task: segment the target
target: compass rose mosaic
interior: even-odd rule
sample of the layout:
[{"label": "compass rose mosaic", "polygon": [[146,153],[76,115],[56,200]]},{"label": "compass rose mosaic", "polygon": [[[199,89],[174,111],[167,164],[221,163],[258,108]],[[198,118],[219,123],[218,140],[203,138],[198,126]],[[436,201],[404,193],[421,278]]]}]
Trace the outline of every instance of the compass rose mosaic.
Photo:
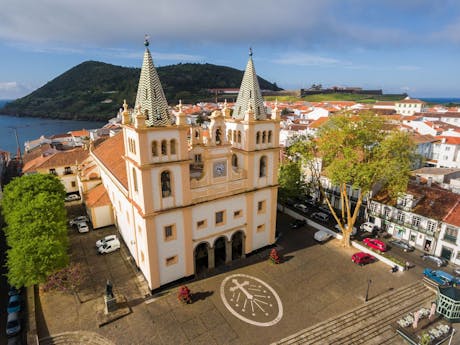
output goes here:
[{"label": "compass rose mosaic", "polygon": [[280,321],[283,315],[283,309],[281,301],[275,290],[262,280],[245,274],[234,274],[225,278],[221,284],[220,291],[221,297],[224,304],[233,315],[242,320],[253,325],[265,327],[274,325]]}]

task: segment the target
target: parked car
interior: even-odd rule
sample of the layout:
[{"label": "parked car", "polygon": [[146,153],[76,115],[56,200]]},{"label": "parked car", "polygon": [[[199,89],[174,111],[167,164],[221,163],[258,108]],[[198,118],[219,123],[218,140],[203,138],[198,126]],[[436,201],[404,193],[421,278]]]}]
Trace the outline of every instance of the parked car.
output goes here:
[{"label": "parked car", "polygon": [[106,254],[117,250],[120,249],[120,243],[118,239],[116,240],[111,241],[108,243],[106,243],[97,248],[99,254]]},{"label": "parked car", "polygon": [[383,252],[387,250],[386,245],[384,242],[377,239],[369,238],[365,238],[364,240],[363,238],[363,243],[371,248],[375,249],[379,251]]},{"label": "parked car", "polygon": [[[353,236],[357,234],[357,228],[353,226],[351,234]],[[338,224],[333,227],[339,232],[341,232],[341,230]],[[345,224],[344,226],[345,228],[349,225]]]},{"label": "parked car", "polygon": [[423,272],[424,276],[440,285],[447,286],[455,285],[460,285],[460,279],[454,277],[446,272],[439,270],[434,270],[427,268],[425,268]]},{"label": "parked car", "polygon": [[89,227],[87,223],[85,222],[80,222],[78,223],[77,224],[78,232],[80,233],[84,233],[89,232]]},{"label": "parked car", "polygon": [[323,222],[328,222],[330,218],[326,213],[320,212],[316,212],[312,214],[312,218],[316,219]]},{"label": "parked car", "polygon": [[460,276],[460,267],[455,267],[453,270],[453,272],[456,276]]},{"label": "parked car", "polygon": [[109,243],[116,240],[118,241],[118,239],[116,235],[108,235],[103,238],[99,240],[96,242],[96,246],[97,248],[107,243]]},{"label": "parked car", "polygon": [[319,209],[322,212],[328,215],[328,216],[332,216],[332,213],[327,205],[322,205],[324,206],[320,206]]},{"label": "parked car", "polygon": [[332,236],[329,232],[322,230],[318,230],[320,231],[315,232],[314,237],[315,240],[319,242],[324,242],[328,240],[328,239],[332,237]]},{"label": "parked car", "polygon": [[303,212],[307,212],[308,210],[307,206],[303,204],[299,203],[297,203],[293,206],[297,209]]},{"label": "parked car", "polygon": [[367,231],[365,232],[373,233],[377,231],[378,231],[378,226],[371,222],[366,222],[360,225],[360,230]]},{"label": "parked car", "polygon": [[374,262],[375,261],[375,257],[367,253],[363,252],[360,252],[353,254],[351,258],[352,262],[353,262],[359,265],[363,265]]},{"label": "parked car", "polygon": [[77,223],[82,222],[89,222],[89,218],[86,216],[79,216],[69,221],[70,226],[76,225]]},{"label": "parked car", "polygon": [[10,313],[19,312],[21,309],[21,299],[20,295],[12,295],[14,296],[10,296],[9,299],[7,308],[7,312]]},{"label": "parked car", "polygon": [[64,200],[67,202],[79,200],[82,198],[77,194],[69,194],[71,195],[67,195]]},{"label": "parked car", "polygon": [[14,313],[9,313],[7,317],[6,332],[7,336],[13,336],[19,333],[21,329],[21,326],[19,316],[19,312],[12,312]]},{"label": "parked car", "polygon": [[393,240],[389,242],[391,243],[391,244],[402,249],[403,249],[404,253],[405,252],[413,251],[415,248],[408,243],[402,240]]},{"label": "parked car", "polygon": [[424,261],[430,261],[437,265],[437,267],[446,266],[448,263],[448,261],[444,258],[429,254],[424,254],[423,253],[422,258]]}]

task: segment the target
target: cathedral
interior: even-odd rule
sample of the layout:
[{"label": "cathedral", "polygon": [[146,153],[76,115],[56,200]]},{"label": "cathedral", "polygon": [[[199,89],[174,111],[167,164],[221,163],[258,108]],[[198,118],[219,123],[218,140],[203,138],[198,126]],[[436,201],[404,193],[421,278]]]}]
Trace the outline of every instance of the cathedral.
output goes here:
[{"label": "cathedral", "polygon": [[221,110],[213,111],[207,128],[188,124],[180,103],[176,114],[171,113],[148,47],[147,41],[145,50],[134,109],[130,111],[125,101],[122,117],[122,131],[99,145],[91,154],[99,168],[102,181],[111,202],[115,223],[137,266],[143,274],[152,290],[179,279],[243,258],[246,254],[275,242],[279,154],[280,111],[276,107],[268,114],[263,101],[255,70],[251,51],[235,105],[232,111],[225,102]]}]

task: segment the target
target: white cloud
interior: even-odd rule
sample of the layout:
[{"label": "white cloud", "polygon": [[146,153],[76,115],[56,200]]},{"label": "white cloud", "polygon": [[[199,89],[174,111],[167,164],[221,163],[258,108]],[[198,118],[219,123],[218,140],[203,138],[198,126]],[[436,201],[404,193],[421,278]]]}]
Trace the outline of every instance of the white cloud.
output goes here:
[{"label": "white cloud", "polygon": [[9,81],[7,82],[0,82],[0,99],[15,99],[26,95],[35,89],[35,88],[19,83],[15,81]]},{"label": "white cloud", "polygon": [[297,52],[298,53],[287,53],[272,61],[274,63],[287,65],[306,66],[322,66],[326,65],[328,66],[342,64],[339,60],[332,58],[324,57],[305,53],[301,53]]}]

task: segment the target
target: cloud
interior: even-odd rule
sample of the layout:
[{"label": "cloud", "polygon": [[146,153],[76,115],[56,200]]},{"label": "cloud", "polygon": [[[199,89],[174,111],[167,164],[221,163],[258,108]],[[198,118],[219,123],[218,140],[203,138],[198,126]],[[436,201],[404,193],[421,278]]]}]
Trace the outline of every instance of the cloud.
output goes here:
[{"label": "cloud", "polygon": [[296,53],[288,53],[276,59],[272,60],[273,63],[288,65],[305,66],[329,66],[333,65],[344,64],[342,62],[336,59],[332,58],[318,56],[305,53],[298,52]]},{"label": "cloud", "polygon": [[452,43],[459,44],[460,42],[460,17],[457,17],[455,21],[447,25],[442,29],[432,34],[431,37],[434,40],[445,40]]},{"label": "cloud", "polygon": [[14,81],[9,81],[7,82],[0,82],[0,99],[15,99],[23,96],[28,94],[36,88]]}]

